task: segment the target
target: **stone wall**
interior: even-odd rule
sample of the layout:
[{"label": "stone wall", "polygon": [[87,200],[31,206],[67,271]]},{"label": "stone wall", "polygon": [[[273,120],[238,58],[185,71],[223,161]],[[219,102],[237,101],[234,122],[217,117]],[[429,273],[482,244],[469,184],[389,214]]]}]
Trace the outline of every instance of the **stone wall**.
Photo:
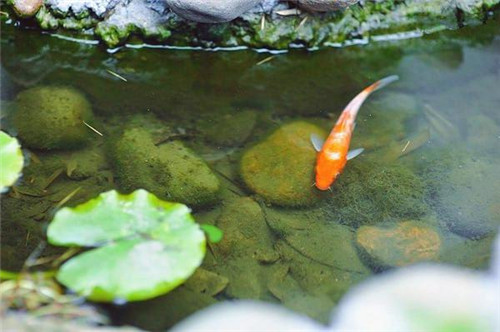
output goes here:
[{"label": "stone wall", "polygon": [[[498,7],[499,0],[367,0],[352,4],[356,0],[294,0],[290,1],[268,0],[44,0],[9,0],[10,14],[14,21],[34,22],[42,29],[76,34],[80,37],[98,39],[111,48],[129,42],[144,42],[177,46],[226,47],[245,46],[255,48],[287,49],[293,47],[307,47],[338,46],[351,43],[364,43],[371,39],[377,40],[414,37],[440,30],[458,28],[465,25],[479,24],[487,20],[493,10]],[[325,2],[333,6],[325,8]],[[345,9],[329,10],[344,7]]]}]

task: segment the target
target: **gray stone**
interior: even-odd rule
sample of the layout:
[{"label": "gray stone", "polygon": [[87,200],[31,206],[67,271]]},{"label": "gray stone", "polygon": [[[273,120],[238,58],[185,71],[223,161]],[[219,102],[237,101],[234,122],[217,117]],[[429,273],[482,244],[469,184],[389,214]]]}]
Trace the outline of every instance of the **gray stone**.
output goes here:
[{"label": "gray stone", "polygon": [[165,0],[170,9],[183,18],[197,22],[206,23],[214,23],[231,21],[245,12],[251,9],[259,4],[261,0],[228,0],[224,1],[218,0]]}]

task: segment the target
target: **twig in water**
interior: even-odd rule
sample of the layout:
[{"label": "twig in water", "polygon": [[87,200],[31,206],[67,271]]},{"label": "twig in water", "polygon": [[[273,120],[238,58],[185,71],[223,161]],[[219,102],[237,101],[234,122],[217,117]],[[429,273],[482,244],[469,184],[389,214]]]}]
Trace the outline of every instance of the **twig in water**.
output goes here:
[{"label": "twig in water", "polygon": [[265,28],[265,24],[266,20],[265,19],[265,15],[263,14],[261,18],[261,30],[264,30]]},{"label": "twig in water", "polygon": [[78,187],[70,193],[55,205],[55,209],[57,209],[59,208],[72,198],[76,193],[81,190],[82,187]]},{"label": "twig in water", "polygon": [[59,168],[61,169],[57,169],[54,173],[51,174],[45,183],[42,187],[41,189],[44,190],[48,188],[60,175],[64,170],[64,168]]},{"label": "twig in water", "polygon": [[301,21],[295,30],[299,30],[306,22],[308,18],[308,16],[305,16]]},{"label": "twig in water", "polygon": [[128,80],[122,76],[108,69],[107,68],[107,72],[116,77],[126,82],[128,82]]},{"label": "twig in water", "polygon": [[406,144],[402,150],[401,153],[404,153],[408,147],[411,141],[409,139]]},{"label": "twig in water", "polygon": [[101,136],[103,136],[103,134],[96,129],[85,121],[82,122],[89,128],[96,133]]},{"label": "twig in water", "polygon": [[256,64],[258,66],[270,61],[275,58],[274,54],[273,56],[270,56],[260,61]]}]

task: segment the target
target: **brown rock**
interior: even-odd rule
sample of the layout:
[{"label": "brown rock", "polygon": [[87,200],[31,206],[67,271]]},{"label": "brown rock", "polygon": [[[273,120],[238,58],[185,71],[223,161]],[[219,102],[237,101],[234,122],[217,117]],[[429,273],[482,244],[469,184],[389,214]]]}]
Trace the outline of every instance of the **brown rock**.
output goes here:
[{"label": "brown rock", "polygon": [[14,0],[13,3],[13,7],[17,15],[21,16],[22,17],[30,17],[36,14],[40,8],[43,4],[43,0]]},{"label": "brown rock", "polygon": [[407,265],[422,261],[427,261],[436,259],[439,254],[441,246],[441,239],[437,232],[429,227],[414,221],[406,221],[384,227],[374,226],[362,226],[357,230],[356,239],[356,243],[361,251],[369,260],[370,265],[376,268],[398,267]]}]

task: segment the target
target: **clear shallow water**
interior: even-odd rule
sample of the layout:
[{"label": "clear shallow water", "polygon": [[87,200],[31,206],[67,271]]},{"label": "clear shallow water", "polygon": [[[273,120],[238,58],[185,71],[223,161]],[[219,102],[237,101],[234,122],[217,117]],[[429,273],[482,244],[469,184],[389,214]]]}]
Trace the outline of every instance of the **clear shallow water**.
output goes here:
[{"label": "clear shallow water", "polygon": [[[323,321],[345,291],[358,282],[391,266],[398,266],[421,260],[430,260],[478,268],[487,267],[492,239],[500,222],[500,175],[498,171],[500,132],[500,26],[497,19],[486,26],[439,34],[424,38],[310,52],[298,50],[278,55],[261,64],[269,55],[252,51],[220,52],[126,49],[110,54],[91,45],[73,43],[31,31],[15,31],[11,26],[2,26],[2,95],[3,127],[14,134],[18,130],[9,122],[10,103],[20,91],[39,85],[69,85],[82,91],[91,103],[95,117],[94,126],[104,133],[79,154],[72,152],[48,152],[27,149],[33,156],[16,191],[2,196],[2,264],[5,269],[17,269],[40,241],[45,223],[50,221],[54,205],[78,187],[78,193],[66,204],[75,205],[120,184],[120,176],[107,161],[113,154],[108,144],[124,126],[140,127],[161,137],[177,137],[206,161],[218,177],[222,187],[221,196],[213,206],[195,208],[195,216],[201,221],[214,223],[224,229],[228,241],[235,238],[236,245],[225,242],[208,254],[202,268],[215,274],[196,275],[186,286],[155,300],[110,309],[116,321],[158,330],[168,327],[186,315],[220,299],[233,298],[253,298],[279,302]],[[332,190],[309,206],[296,207],[263,200],[242,173],[241,159],[248,150],[265,141],[276,130],[296,121],[306,121],[328,131],[347,102],[367,84],[389,74],[399,74],[401,81],[372,97],[360,112],[352,146],[366,147],[366,153],[350,163]],[[74,159],[86,175],[76,179],[63,174],[48,182],[56,171]],[[289,180],[295,165],[292,159],[270,182],[283,183]],[[312,175],[305,171],[303,177],[312,184]],[[109,70],[125,77],[127,82],[113,76]],[[414,147],[414,151],[403,156],[401,152]],[[283,201],[296,198],[291,193]],[[286,144],[276,155],[290,147]],[[46,254],[56,251],[50,247]]]}]

